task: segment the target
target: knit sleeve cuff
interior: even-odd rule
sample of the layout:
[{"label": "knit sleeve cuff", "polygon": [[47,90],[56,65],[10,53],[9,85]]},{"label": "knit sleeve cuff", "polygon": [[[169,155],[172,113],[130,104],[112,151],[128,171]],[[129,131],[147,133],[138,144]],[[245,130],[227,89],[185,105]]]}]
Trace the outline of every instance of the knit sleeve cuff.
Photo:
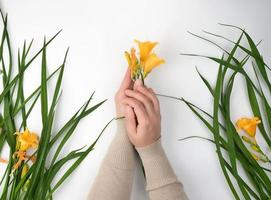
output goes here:
[{"label": "knit sleeve cuff", "polygon": [[124,119],[118,119],[116,122],[116,133],[110,145],[107,153],[104,159],[104,161],[113,167],[121,169],[132,170],[134,169],[134,162],[135,152],[133,147],[129,140],[126,132],[125,121]]},{"label": "knit sleeve cuff", "polygon": [[144,147],[136,147],[137,152],[139,153],[140,157],[142,160],[146,160],[153,159],[155,155],[156,156],[160,156],[164,154],[164,152],[163,148],[161,144],[161,139],[159,139],[153,143],[148,145]]},{"label": "knit sleeve cuff", "polygon": [[118,120],[117,118],[116,123],[117,132],[121,131],[122,132],[126,131],[125,130],[125,119],[123,118],[119,119]]},{"label": "knit sleeve cuff", "polygon": [[148,190],[152,190],[175,182],[179,182],[175,174],[172,169],[165,153],[161,144],[161,139],[160,139],[155,142],[145,147],[136,148],[136,149],[139,154],[142,161],[145,172],[147,185],[146,189]]}]

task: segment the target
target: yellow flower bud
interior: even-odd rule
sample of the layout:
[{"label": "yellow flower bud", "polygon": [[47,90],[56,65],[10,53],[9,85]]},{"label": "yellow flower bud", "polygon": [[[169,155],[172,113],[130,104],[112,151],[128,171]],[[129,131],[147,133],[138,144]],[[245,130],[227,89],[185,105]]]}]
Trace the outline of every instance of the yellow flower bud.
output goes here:
[{"label": "yellow flower bud", "polygon": [[251,148],[257,152],[261,152],[261,151],[258,145],[253,144],[249,145],[251,146]]},{"label": "yellow flower bud", "polygon": [[260,159],[260,157],[251,152],[250,151],[251,156],[257,161],[261,160]]},{"label": "yellow flower bud", "polygon": [[246,136],[242,136],[243,141],[247,142],[247,143],[251,144],[251,142],[250,138],[249,138]]},{"label": "yellow flower bud", "polygon": [[26,192],[29,186],[30,182],[29,178],[25,183],[23,187],[23,191]]},{"label": "yellow flower bud", "polygon": [[22,178],[26,175],[29,170],[29,168],[28,164],[25,164],[23,167],[21,175]]},{"label": "yellow flower bud", "polygon": [[260,160],[265,163],[270,161],[266,155],[262,155],[264,156],[261,156]]}]

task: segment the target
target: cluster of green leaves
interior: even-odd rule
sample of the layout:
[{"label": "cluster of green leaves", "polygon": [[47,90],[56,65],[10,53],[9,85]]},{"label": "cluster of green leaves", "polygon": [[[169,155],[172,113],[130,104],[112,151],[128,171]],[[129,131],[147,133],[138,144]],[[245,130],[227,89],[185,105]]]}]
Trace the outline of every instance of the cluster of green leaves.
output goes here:
[{"label": "cluster of green leaves", "polygon": [[[199,76],[207,87],[213,98],[213,114],[209,113],[190,102],[182,98],[178,99],[184,102],[199,119],[203,122],[213,135],[213,139],[206,139],[215,144],[216,150],[221,168],[228,184],[236,200],[244,199],[248,200],[252,199],[263,200],[271,199],[271,172],[270,161],[267,167],[263,167],[260,162],[256,161],[251,154],[237,132],[234,123],[231,118],[231,96],[236,76],[241,75],[244,79],[247,94],[251,109],[254,115],[260,118],[262,122],[258,127],[269,149],[271,150],[271,106],[268,97],[271,93],[271,82],[270,80],[271,70],[265,62],[258,49],[258,44],[255,43],[247,32],[238,27],[229,25],[221,24],[224,26],[234,28],[241,31],[241,35],[236,42],[232,41],[225,37],[213,33],[205,32],[210,35],[223,39],[233,44],[232,48],[229,52],[216,43],[204,37],[193,34],[195,36],[212,43],[224,51],[223,57],[214,57],[191,54],[184,54],[184,55],[205,57],[219,64],[219,67],[215,87],[198,71]],[[252,66],[254,73],[253,75],[249,74],[245,67]],[[236,56],[238,52],[242,52],[246,55],[241,59]],[[248,47],[240,43],[244,40]],[[245,174],[240,173],[240,167]],[[251,61],[252,65],[248,65],[248,61]],[[264,93],[263,88],[267,88]]]},{"label": "cluster of green leaves", "polygon": [[[222,25],[240,30],[241,34],[237,41],[235,42],[223,36],[204,31],[206,34],[225,40],[234,45],[230,51],[226,50],[217,43],[207,38],[188,32],[191,34],[216,46],[223,51],[222,57],[214,57],[195,54],[181,54],[188,56],[193,56],[206,58],[216,62],[219,66],[216,82],[214,86],[197,70],[201,79],[208,89],[213,98],[213,113],[211,114],[183,98],[160,94],[157,95],[177,100],[185,103],[189,108],[204,124],[213,135],[213,140],[199,136],[190,136],[179,140],[181,141],[193,138],[200,138],[212,142],[215,146],[221,168],[228,184],[236,200],[246,199],[247,200],[253,199],[260,200],[271,200],[271,163],[269,158],[268,166],[266,167],[257,162],[246,146],[237,132],[235,125],[231,118],[231,96],[236,76],[241,75],[244,79],[246,90],[252,113],[261,119],[261,124],[258,125],[260,132],[271,152],[271,107],[269,98],[271,94],[271,69],[265,62],[258,49],[258,44],[255,43],[246,31],[236,26],[221,24]],[[254,73],[254,80],[245,68],[248,64],[250,60]],[[241,59],[235,56],[242,52],[246,55]],[[248,47],[240,43],[244,39]],[[240,173],[241,170],[246,173]]]},{"label": "cluster of green leaves", "polygon": [[[94,93],[90,97],[59,130],[53,132],[55,114],[59,99],[61,95],[61,86],[68,49],[64,57],[64,60],[58,68],[47,77],[46,48],[57,36],[59,32],[47,41],[44,38],[44,43],[41,49],[31,57],[29,55],[33,40],[28,45],[25,41],[21,52],[18,50],[18,66],[17,71],[14,66],[10,39],[7,27],[7,16],[1,12],[3,24],[3,30],[1,38],[0,51],[0,60],[1,66],[0,79],[2,79],[2,90],[0,93],[0,154],[5,144],[8,144],[9,150],[9,160],[4,174],[0,181],[1,192],[0,197],[1,200],[12,199],[37,200],[52,199],[52,195],[59,187],[80,164],[92,150],[103,132],[112,120],[107,124],[96,139],[89,147],[77,149],[70,152],[64,156],[61,155],[63,149],[75,131],[80,121],[101,106],[106,100],[99,102],[93,106],[89,106]],[[41,129],[39,148],[30,156],[36,156],[36,162],[30,165],[28,172],[23,177],[21,176],[23,165],[30,164],[29,159],[23,163],[19,169],[12,173],[12,168],[17,160],[13,155],[16,150],[16,137],[14,133],[27,127],[27,120],[33,109],[39,100],[41,103],[41,108],[42,130]],[[41,83],[29,96],[25,97],[24,88],[24,77],[27,70],[35,60],[41,56]],[[56,82],[54,87],[52,100],[50,101],[47,94],[48,84],[53,77],[56,77]],[[66,164],[68,168],[65,172],[58,180],[54,180],[56,175]],[[53,154],[53,159],[48,156]]]}]

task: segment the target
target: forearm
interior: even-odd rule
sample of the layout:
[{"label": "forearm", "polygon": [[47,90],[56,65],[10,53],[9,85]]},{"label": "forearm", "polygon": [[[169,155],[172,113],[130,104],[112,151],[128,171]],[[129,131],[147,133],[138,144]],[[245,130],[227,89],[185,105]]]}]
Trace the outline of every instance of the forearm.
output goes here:
[{"label": "forearm", "polygon": [[145,170],[146,180],[147,184],[146,189],[148,193],[151,200],[186,200],[188,199],[183,189],[182,185],[176,176],[169,162],[161,145],[161,141],[159,140],[154,143],[145,147],[141,148],[136,148],[139,154],[143,164]]},{"label": "forearm", "polygon": [[88,197],[89,200],[114,200],[112,199],[121,200],[126,200],[130,199],[130,195],[132,187],[135,165],[134,161],[135,153],[134,149],[129,140],[125,130],[125,126],[124,119],[119,119],[117,122],[117,131],[116,135],[110,145],[108,149],[107,153],[102,162],[100,169],[89,194]]}]

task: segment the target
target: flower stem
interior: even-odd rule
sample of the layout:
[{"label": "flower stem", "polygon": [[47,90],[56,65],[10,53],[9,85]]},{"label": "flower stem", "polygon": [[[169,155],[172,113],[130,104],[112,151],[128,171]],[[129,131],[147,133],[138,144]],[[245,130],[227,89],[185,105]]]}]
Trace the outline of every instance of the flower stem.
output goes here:
[{"label": "flower stem", "polygon": [[145,85],[144,80],[143,74],[140,72],[140,74],[143,86]]},{"label": "flower stem", "polygon": [[183,101],[183,98],[175,97],[173,96],[160,94],[156,93],[156,96],[159,96],[173,99]]}]

